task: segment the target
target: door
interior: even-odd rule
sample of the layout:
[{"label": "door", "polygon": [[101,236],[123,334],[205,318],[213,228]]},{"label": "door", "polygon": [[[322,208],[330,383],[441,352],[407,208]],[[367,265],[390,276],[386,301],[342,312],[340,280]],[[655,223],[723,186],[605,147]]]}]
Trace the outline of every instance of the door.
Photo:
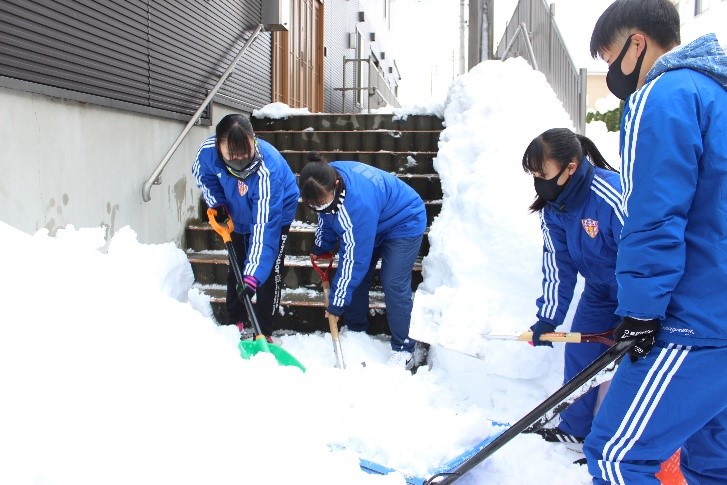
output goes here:
[{"label": "door", "polygon": [[324,111],[323,100],[323,0],[291,0],[290,17],[290,31],[273,32],[273,101],[282,102],[296,108],[304,107],[313,112],[320,112]]}]

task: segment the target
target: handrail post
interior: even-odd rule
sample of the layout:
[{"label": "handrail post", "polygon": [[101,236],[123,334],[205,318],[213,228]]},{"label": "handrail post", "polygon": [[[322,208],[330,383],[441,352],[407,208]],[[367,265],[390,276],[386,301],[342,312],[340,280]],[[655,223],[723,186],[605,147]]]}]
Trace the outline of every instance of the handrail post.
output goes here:
[{"label": "handrail post", "polygon": [[513,36],[510,40],[500,60],[504,61],[509,53],[512,46],[517,38],[518,33],[522,34],[525,42],[529,57],[531,61],[531,64],[534,70],[539,70],[532,45],[529,36],[527,32],[527,27],[525,23],[521,22],[515,32]]},{"label": "handrail post", "polygon": [[342,101],[342,113],[345,113],[346,93],[345,89],[346,87],[346,66],[347,60],[345,54],[343,57],[343,80]]},{"label": "handrail post", "polygon": [[587,86],[587,69],[582,67],[579,71],[580,87],[579,94],[578,119],[578,129],[580,134],[585,135],[586,126]]},{"label": "handrail post", "polygon": [[519,24],[512,36],[509,40],[503,53],[500,58],[500,61],[505,61],[513,45],[517,38],[517,36],[521,29],[522,28]]},{"label": "handrail post", "polygon": [[142,198],[147,203],[151,198],[150,191],[152,186],[181,143],[193,126],[197,121],[206,107],[219,90],[223,84],[234,70],[237,63],[245,52],[255,39],[263,28],[263,24],[259,24],[227,69],[199,107],[163,158],[159,163],[154,171],[144,184],[142,190]]},{"label": "handrail post", "polygon": [[526,45],[532,64],[534,70],[539,70],[537,62],[535,56],[533,48],[527,29],[526,25],[523,21],[520,25],[522,35],[523,35]]},{"label": "handrail post", "polygon": [[[371,74],[372,56],[370,55],[368,56],[367,67],[367,77],[368,81],[367,83],[370,87],[372,83]],[[370,114],[371,112],[371,107],[370,107],[372,95],[370,88],[367,93],[367,113]]]}]

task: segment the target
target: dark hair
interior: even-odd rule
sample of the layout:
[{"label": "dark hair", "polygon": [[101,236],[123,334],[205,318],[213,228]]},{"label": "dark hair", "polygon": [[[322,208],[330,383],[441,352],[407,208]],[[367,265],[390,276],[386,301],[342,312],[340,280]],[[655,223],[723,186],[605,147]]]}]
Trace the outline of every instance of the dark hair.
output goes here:
[{"label": "dark hair", "polygon": [[[607,170],[616,171],[613,167],[608,164],[593,142],[585,136],[577,134],[566,128],[553,128],[546,131],[531,141],[522,158],[522,166],[526,173],[532,174],[533,172],[542,173],[546,159],[550,159],[556,162],[559,169],[563,169],[575,159],[580,163],[586,155],[593,165]],[[537,195],[536,198],[529,208],[533,212],[539,211],[546,205],[546,201]]]},{"label": "dark hair", "polygon": [[254,135],[254,131],[250,122],[246,116],[239,114],[229,114],[222,118],[216,127],[216,140],[215,145],[219,156],[222,158],[220,147],[221,141],[227,141],[227,146],[231,159],[243,159],[253,152],[249,137],[250,135]]},{"label": "dark hair", "polygon": [[678,10],[670,0],[616,0],[601,14],[594,27],[590,43],[590,53],[594,59],[600,55],[600,51],[607,48],[623,34],[632,29],[638,29],[655,41],[662,48],[668,49],[680,43],[680,22]]},{"label": "dark hair", "polygon": [[304,203],[308,205],[320,205],[327,197],[330,193],[335,191],[338,177],[338,173],[325,159],[319,152],[310,152],[308,155],[308,162],[301,171],[299,181],[301,198]]}]

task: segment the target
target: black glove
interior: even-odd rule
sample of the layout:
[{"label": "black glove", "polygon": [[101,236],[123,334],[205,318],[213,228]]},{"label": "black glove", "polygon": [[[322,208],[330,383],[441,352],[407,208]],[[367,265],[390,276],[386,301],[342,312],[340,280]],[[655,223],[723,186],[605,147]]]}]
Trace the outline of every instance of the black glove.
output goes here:
[{"label": "black glove", "polygon": [[614,336],[616,343],[625,340],[635,339],[637,343],[629,352],[631,362],[636,362],[639,357],[645,357],[651,350],[654,344],[656,335],[660,325],[659,320],[655,319],[645,320],[639,320],[628,316],[623,318],[614,331]]},{"label": "black glove", "polygon": [[218,224],[222,225],[226,224],[229,218],[228,208],[224,205],[220,205],[213,208],[216,212],[215,219]]},{"label": "black glove", "polygon": [[530,327],[530,329],[533,333],[532,338],[532,344],[535,346],[546,346],[553,347],[552,342],[546,341],[541,341],[540,336],[545,333],[551,333],[555,331],[555,325],[543,321],[539,321]]}]

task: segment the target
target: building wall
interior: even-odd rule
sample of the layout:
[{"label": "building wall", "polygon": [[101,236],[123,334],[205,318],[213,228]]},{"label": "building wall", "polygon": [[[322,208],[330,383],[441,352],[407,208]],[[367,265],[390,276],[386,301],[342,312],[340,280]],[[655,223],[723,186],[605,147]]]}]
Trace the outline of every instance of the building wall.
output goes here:
[{"label": "building wall", "polygon": [[[330,0],[325,2],[324,23],[324,43],[325,47],[324,68],[324,100],[325,112],[344,112],[344,102],[342,92],[335,89],[344,87],[343,58],[357,58],[356,41],[358,33],[363,43],[361,50],[365,58],[373,54],[385,76],[390,91],[395,94],[399,73],[396,65],[394,47],[390,39],[388,17],[384,17],[384,13],[390,14],[390,0]],[[345,112],[357,112],[369,108],[366,95],[362,104],[354,104],[355,92],[347,90],[345,101]],[[353,88],[359,67],[358,62],[346,62],[346,87]],[[372,96],[370,108],[375,108],[381,104],[378,98]],[[368,68],[364,67],[365,86],[368,82]],[[363,12],[364,21],[359,21],[359,12]],[[396,103],[395,96],[391,98]],[[373,41],[370,34],[374,34]]]},{"label": "building wall", "polygon": [[683,44],[688,43],[700,36],[706,33],[713,32],[717,34],[722,46],[727,48],[727,0],[699,0],[699,8],[697,8],[697,0],[680,0],[675,2],[680,13],[682,42]]},{"label": "building wall", "polygon": [[606,98],[613,95],[610,92],[606,84],[606,72],[587,72],[587,91],[586,108],[587,112],[590,111],[596,110],[596,102],[600,99]]},{"label": "building wall", "polygon": [[[343,87],[343,58],[354,58],[356,50],[349,36],[356,32],[359,7],[359,0],[329,0],[324,3],[324,45],[325,49],[324,64],[324,108],[326,112],[335,113],[343,112],[343,101],[341,92],[334,89]],[[353,63],[348,63],[346,75],[349,88],[353,77]],[[353,94],[346,92],[346,99],[347,111],[352,112]]]},{"label": "building wall", "polygon": [[[162,172],[160,185],[152,185],[150,202],[142,200],[142,187],[183,129],[190,117],[220,77],[244,43],[244,26],[260,24],[261,0],[217,0],[201,3],[189,0],[174,3],[151,1],[157,8],[155,31],[167,32],[160,42],[168,46],[167,55],[157,71],[149,76],[159,80],[156,93],[161,104],[150,106],[102,96],[82,84],[63,84],[89,74],[87,68],[76,67],[87,61],[101,61],[103,56],[84,59],[84,52],[79,51],[48,79],[25,77],[21,70],[9,71],[25,58],[35,62],[28,71],[49,72],[62,61],[59,56],[39,57],[35,48],[5,36],[0,43],[0,135],[3,148],[0,160],[0,220],[28,233],[44,228],[52,233],[69,223],[78,228],[105,226],[110,236],[121,227],[129,225],[144,243],[183,242],[185,223],[198,215],[199,193],[191,173],[191,167],[200,144],[213,132],[213,126],[228,112],[242,112],[247,114],[271,101],[271,62],[270,33],[262,33],[250,47],[218,95],[202,123],[193,127]],[[28,1],[19,3],[43,14],[42,22],[52,21],[61,25],[79,19],[70,9],[83,10],[82,2],[68,1],[55,3]],[[185,85],[191,101],[184,109],[164,111],[164,89],[170,92],[180,89],[171,79],[180,75],[188,81]],[[20,39],[29,34],[45,44],[39,25],[15,22],[7,14],[2,19]],[[138,2],[123,2],[112,5],[115,12],[128,8],[138,13]],[[209,29],[188,25],[189,19],[196,14]],[[106,42],[107,48],[123,54],[124,45]],[[20,9],[3,0],[0,8]],[[86,41],[95,42],[90,28]]]},{"label": "building wall", "polygon": [[[161,185],[152,185],[150,202],[142,201],[142,186],[184,127],[183,122],[48,96],[0,88],[0,103],[3,107],[0,132],[3,148],[0,164],[0,220],[28,233],[46,227],[53,235],[59,227],[71,224],[78,228],[105,226],[109,236],[123,226],[130,225],[143,243],[182,242],[184,226],[188,220],[197,216],[199,193],[191,173],[191,166],[201,142],[214,131],[210,126],[194,126],[161,174]],[[215,104],[213,108],[213,121],[217,121],[233,109]]]}]

